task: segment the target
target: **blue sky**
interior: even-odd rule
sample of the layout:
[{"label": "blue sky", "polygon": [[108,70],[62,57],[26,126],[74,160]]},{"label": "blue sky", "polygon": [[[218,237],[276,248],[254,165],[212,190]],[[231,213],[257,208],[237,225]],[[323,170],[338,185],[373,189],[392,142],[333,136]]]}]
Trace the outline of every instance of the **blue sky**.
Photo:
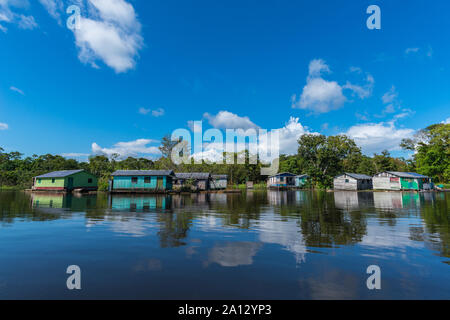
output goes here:
[{"label": "blue sky", "polygon": [[[188,128],[188,121],[203,120],[204,128],[250,128],[279,129],[283,153],[295,153],[297,136],[308,131],[329,135],[345,133],[354,138],[368,155],[386,148],[399,155],[398,143],[418,130],[431,124],[450,120],[450,21],[446,14],[450,9],[448,1],[320,1],[246,1],[50,0],[0,0],[0,146],[9,151],[18,150],[28,155],[49,153],[85,157],[90,154],[119,152],[125,155],[139,155],[156,158],[159,138],[178,128]],[[381,30],[368,30],[366,8],[373,3],[381,8]],[[76,3],[81,9],[81,26],[75,30],[68,29],[66,8]]]}]

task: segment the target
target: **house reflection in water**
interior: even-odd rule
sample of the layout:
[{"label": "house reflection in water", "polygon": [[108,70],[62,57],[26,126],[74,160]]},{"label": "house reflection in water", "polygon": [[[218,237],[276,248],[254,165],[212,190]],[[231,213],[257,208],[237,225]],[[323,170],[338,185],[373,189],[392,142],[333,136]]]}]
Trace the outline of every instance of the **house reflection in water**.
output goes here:
[{"label": "house reflection in water", "polygon": [[31,196],[32,207],[39,209],[46,209],[50,208],[57,209],[68,209],[72,211],[84,211],[88,209],[96,208],[97,204],[97,197],[94,195],[76,195],[57,193],[32,193]]},{"label": "house reflection in water", "polygon": [[382,209],[391,209],[412,208],[420,208],[420,195],[415,192],[374,192],[374,204],[375,208]]},{"label": "house reflection in water", "polygon": [[158,195],[146,196],[135,195],[131,196],[127,195],[111,195],[110,201],[112,210],[129,211],[133,212],[138,211],[148,211],[156,209],[166,209],[170,208],[171,204],[171,196]]},{"label": "house reflection in water", "polygon": [[356,210],[369,207],[373,205],[374,201],[374,196],[372,192],[343,191],[334,191],[334,199],[336,208],[344,210]]},{"label": "house reflection in water", "polygon": [[67,197],[65,197],[63,193],[58,194],[34,193],[31,194],[32,204],[33,208],[55,208],[59,209],[68,207],[67,202]]}]

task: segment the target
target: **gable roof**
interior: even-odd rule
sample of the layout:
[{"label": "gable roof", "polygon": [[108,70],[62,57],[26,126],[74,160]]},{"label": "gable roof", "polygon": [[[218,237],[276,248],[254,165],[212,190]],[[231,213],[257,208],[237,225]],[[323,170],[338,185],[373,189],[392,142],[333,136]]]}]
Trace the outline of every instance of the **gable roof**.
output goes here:
[{"label": "gable roof", "polygon": [[117,170],[110,175],[115,176],[174,176],[174,172],[171,170]]},{"label": "gable roof", "polygon": [[282,172],[284,173],[279,173],[275,175],[269,177],[279,177],[284,176],[282,177],[288,176],[292,177],[297,175],[287,172]]},{"label": "gable roof", "polygon": [[353,178],[357,180],[367,180],[367,179],[371,180],[372,178],[373,177],[363,174],[349,173],[345,173],[336,177],[336,178],[341,176],[346,175]]},{"label": "gable roof", "polygon": [[36,177],[37,178],[62,178],[78,173],[85,171],[81,169],[82,170],[70,170],[56,171],[44,174]]},{"label": "gable roof", "polygon": [[396,176],[406,178],[428,178],[430,177],[426,176],[413,172],[402,172],[388,171],[386,172]]},{"label": "gable roof", "polygon": [[209,173],[175,173],[175,177],[178,179],[190,179],[205,180],[209,179],[211,176],[211,174]]}]

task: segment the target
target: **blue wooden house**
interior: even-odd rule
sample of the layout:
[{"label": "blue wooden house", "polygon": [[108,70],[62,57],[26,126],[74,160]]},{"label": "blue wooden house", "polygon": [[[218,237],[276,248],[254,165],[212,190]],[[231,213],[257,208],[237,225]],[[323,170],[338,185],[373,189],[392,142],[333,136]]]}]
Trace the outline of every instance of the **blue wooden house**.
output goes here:
[{"label": "blue wooden house", "polygon": [[112,178],[109,185],[109,191],[113,193],[162,193],[173,190],[173,181],[175,178],[175,173],[171,170],[118,170],[111,174]]},{"label": "blue wooden house", "polygon": [[280,173],[276,175],[272,176],[270,176],[267,182],[269,188],[286,188],[295,187],[295,174],[284,172],[285,173]]}]

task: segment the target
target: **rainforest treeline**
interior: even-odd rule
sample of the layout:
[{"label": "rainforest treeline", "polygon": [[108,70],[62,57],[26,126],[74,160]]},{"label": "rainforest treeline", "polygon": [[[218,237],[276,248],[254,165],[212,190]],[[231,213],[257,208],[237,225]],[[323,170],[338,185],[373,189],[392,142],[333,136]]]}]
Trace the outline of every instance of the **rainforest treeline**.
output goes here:
[{"label": "rainforest treeline", "polygon": [[[405,150],[414,152],[410,159],[392,157],[387,150],[369,157],[363,154],[360,149],[352,139],[344,135],[329,136],[309,134],[301,136],[298,141],[299,145],[297,155],[281,155],[279,159],[279,171],[300,174],[308,174],[311,178],[312,187],[321,188],[328,188],[332,186],[333,177],[343,172],[361,173],[371,175],[383,171],[414,171],[432,177],[435,182],[445,183],[450,181],[450,124],[436,124],[419,131],[413,138],[403,140],[400,146]],[[267,177],[260,175],[261,167],[267,165],[259,161],[255,164],[249,164],[248,157],[248,152],[245,152],[246,164],[186,164],[176,165],[170,159],[171,151],[175,144],[167,136],[162,139],[160,149],[162,156],[158,160],[130,157],[121,160],[119,155],[106,156],[102,155],[91,156],[87,162],[81,162],[74,159],[68,159],[59,155],[36,155],[25,157],[19,152],[6,152],[0,146],[0,188],[16,187],[21,188],[31,188],[33,177],[47,172],[63,170],[84,169],[100,177],[99,189],[106,189],[108,180],[112,172],[116,170],[158,170],[169,169],[178,172],[210,172],[214,174],[228,174],[230,184],[241,184],[247,181],[260,182],[265,181]]]}]

